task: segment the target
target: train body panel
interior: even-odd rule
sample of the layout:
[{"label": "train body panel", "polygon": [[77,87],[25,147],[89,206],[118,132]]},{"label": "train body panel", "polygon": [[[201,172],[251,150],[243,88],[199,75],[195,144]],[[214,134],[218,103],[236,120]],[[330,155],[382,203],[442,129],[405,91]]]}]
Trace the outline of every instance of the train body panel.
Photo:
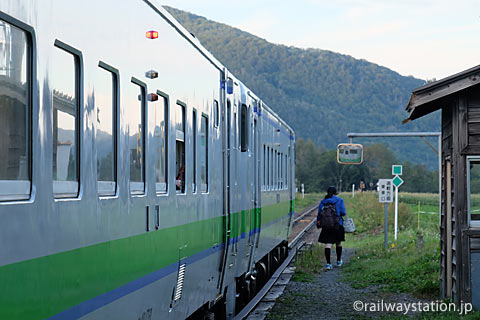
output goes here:
[{"label": "train body panel", "polygon": [[[237,279],[254,271],[256,264],[287,238],[292,210],[293,184],[293,131],[217,61],[158,4],[145,1],[83,1],[22,1],[4,1],[0,6],[0,23],[4,50],[12,56],[4,59],[5,71],[0,71],[0,117],[24,120],[26,129],[19,139],[26,141],[25,155],[12,157],[29,172],[26,179],[1,175],[7,161],[0,161],[0,242],[5,250],[0,250],[0,318],[19,319],[122,319],[137,319],[145,315],[154,319],[185,318],[206,304],[210,306],[224,297],[235,297]],[[5,133],[0,149],[9,155],[14,133]],[[9,190],[25,184],[29,186],[26,192],[9,199]],[[8,109],[12,102],[26,110],[23,118]],[[235,78],[234,93],[226,93],[226,77]],[[261,182],[266,167],[272,175],[272,183]],[[151,29],[158,32],[158,39],[147,39],[144,34]],[[267,166],[263,149],[268,145],[272,156]],[[21,69],[26,74],[16,75],[6,67]],[[145,77],[148,71],[158,71],[158,78]]]}]

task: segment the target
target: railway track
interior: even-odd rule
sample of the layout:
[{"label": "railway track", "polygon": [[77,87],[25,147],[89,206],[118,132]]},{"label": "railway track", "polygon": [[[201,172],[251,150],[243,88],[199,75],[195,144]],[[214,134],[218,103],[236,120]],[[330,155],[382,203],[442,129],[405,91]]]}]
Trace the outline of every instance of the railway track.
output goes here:
[{"label": "railway track", "polygon": [[274,273],[270,279],[251,301],[234,317],[234,320],[239,320],[247,318],[255,309],[269,292],[275,294],[274,289],[275,289],[274,285],[279,281],[281,281],[283,286],[287,284],[291,277],[293,270],[288,271],[286,277],[282,277],[282,275],[295,257],[297,253],[305,243],[303,240],[306,235],[312,228],[315,225],[318,205],[316,204],[306,209],[304,212],[294,219],[292,227],[292,231],[288,239],[289,241],[289,253],[287,257]]}]

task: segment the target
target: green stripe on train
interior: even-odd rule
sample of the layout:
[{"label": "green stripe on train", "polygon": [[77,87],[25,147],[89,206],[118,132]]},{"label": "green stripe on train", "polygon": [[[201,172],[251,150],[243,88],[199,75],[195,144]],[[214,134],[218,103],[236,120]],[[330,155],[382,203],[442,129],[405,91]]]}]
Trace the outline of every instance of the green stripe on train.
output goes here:
[{"label": "green stripe on train", "polygon": [[[0,267],[0,319],[44,319],[142,277],[178,261],[212,247],[223,242],[223,216],[155,231],[127,238],[102,243]],[[283,211],[285,203],[264,207],[262,211],[262,225],[279,218],[289,211]],[[232,231],[232,237],[239,237],[241,232],[249,232],[252,225],[246,223],[246,211],[230,215],[232,219],[237,221]],[[255,216],[252,209],[249,217]]]}]

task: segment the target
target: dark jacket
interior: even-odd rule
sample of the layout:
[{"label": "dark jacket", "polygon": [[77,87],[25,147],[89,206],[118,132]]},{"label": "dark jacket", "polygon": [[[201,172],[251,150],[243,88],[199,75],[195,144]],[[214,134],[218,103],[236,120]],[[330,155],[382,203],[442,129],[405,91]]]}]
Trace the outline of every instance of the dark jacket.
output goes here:
[{"label": "dark jacket", "polygon": [[335,205],[337,215],[339,215],[340,219],[339,224],[343,226],[343,219],[342,217],[346,215],[346,210],[345,205],[343,199],[335,195],[330,198],[324,199],[320,202],[317,217],[317,223],[320,219],[320,218],[323,206],[327,203],[334,203]]}]

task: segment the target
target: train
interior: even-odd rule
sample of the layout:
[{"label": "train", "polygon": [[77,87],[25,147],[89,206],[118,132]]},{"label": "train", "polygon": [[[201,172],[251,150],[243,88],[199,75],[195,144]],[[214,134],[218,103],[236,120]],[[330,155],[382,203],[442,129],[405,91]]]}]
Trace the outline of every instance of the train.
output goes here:
[{"label": "train", "polygon": [[294,169],[295,133],[283,120],[209,52],[155,0],[101,1],[3,0],[0,6],[0,319],[180,319],[202,317],[233,318],[266,281],[288,253],[288,240],[294,213],[295,174]]}]

